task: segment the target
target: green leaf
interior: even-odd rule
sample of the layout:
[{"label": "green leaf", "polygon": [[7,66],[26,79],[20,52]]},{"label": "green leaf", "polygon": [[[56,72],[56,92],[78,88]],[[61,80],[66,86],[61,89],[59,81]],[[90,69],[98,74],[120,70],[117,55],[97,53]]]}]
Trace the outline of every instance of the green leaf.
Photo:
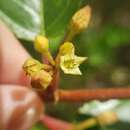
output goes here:
[{"label": "green leaf", "polygon": [[55,0],[47,1],[49,0],[44,0],[44,7],[45,17],[44,15],[45,19],[45,26],[46,34],[50,41],[50,46],[53,52],[54,51],[55,51],[57,47],[62,40],[64,36],[68,25],[72,16],[79,7],[83,0]]},{"label": "green leaf", "polygon": [[[8,24],[12,30],[17,36],[19,38],[26,40],[33,40],[35,35],[42,32],[44,35],[46,32],[47,38],[48,36],[50,40],[51,38],[51,47],[56,47],[58,43],[62,38],[65,32],[65,30],[68,24],[70,19],[73,14],[78,8],[82,0],[50,0],[52,1],[46,0],[0,0],[0,19]],[[44,25],[44,21],[45,23],[45,28]]]},{"label": "green leaf", "polygon": [[42,28],[43,23],[41,23],[41,10],[42,12],[41,0],[0,0],[0,19],[9,25],[9,26],[15,34],[16,34],[18,38],[20,38],[28,40],[33,40],[34,36],[38,33],[40,32],[40,28]]}]

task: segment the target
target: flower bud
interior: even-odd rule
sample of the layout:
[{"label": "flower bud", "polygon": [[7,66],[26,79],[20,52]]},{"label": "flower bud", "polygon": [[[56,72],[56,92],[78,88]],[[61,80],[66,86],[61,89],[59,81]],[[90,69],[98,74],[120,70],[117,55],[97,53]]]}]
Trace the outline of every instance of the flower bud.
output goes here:
[{"label": "flower bud", "polygon": [[40,53],[44,53],[48,51],[49,49],[49,42],[47,38],[41,35],[37,35],[39,36],[36,36],[34,43],[34,48]]},{"label": "flower bud", "polygon": [[73,33],[77,33],[76,34],[81,32],[82,31],[87,28],[90,20],[91,14],[91,10],[90,6],[86,6],[76,12],[72,18],[71,23],[71,27],[70,28],[75,32]]},{"label": "flower bud", "polygon": [[89,7],[88,5],[84,7],[77,11],[72,17],[72,18],[70,22],[70,27],[69,25],[68,31],[64,39],[64,41],[72,41],[72,40],[75,36],[76,35],[80,33],[87,28],[91,17],[91,10],[90,5]]},{"label": "flower bud", "polygon": [[62,55],[70,54],[74,54],[75,49],[73,43],[69,42],[65,42],[64,44],[60,46],[59,54]]},{"label": "flower bud", "polygon": [[45,37],[41,35],[39,35],[35,38],[34,47],[38,52],[42,54],[44,58],[48,60],[52,65],[56,65],[55,64],[54,60],[49,50],[49,40]]}]

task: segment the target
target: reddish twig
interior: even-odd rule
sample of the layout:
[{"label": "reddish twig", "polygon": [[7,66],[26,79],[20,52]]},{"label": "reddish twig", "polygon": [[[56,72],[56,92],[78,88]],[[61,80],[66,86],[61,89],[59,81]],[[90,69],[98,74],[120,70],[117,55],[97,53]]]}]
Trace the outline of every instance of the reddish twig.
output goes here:
[{"label": "reddish twig", "polygon": [[42,125],[44,125],[51,130],[70,130],[72,126],[73,128],[73,125],[72,124],[58,119],[51,117],[50,117],[46,115],[42,115],[40,119],[40,122],[44,124]]},{"label": "reddish twig", "polygon": [[130,88],[110,88],[104,89],[106,88],[102,89],[104,88],[100,89],[95,89],[79,90],[58,90],[57,94],[59,97],[59,101],[74,102],[88,101],[93,100],[99,100],[104,101],[102,100],[117,99],[130,99]]}]

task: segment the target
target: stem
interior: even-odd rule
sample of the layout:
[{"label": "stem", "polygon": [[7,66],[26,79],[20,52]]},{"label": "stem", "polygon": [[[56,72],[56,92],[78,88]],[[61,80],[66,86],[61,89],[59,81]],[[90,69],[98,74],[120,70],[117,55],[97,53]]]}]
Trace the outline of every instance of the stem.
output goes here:
[{"label": "stem", "polygon": [[88,101],[93,100],[99,100],[104,101],[102,100],[117,99],[130,99],[130,88],[110,88],[106,89],[89,89],[85,90],[81,89],[82,90],[78,89],[80,90],[58,90],[57,93],[59,94],[57,94],[59,97],[59,101],[74,102]]},{"label": "stem", "polygon": [[61,40],[61,44],[67,41],[71,42],[73,39],[75,35],[75,34],[74,30],[68,29],[66,32],[64,37],[62,41]]},{"label": "stem", "polygon": [[96,118],[91,118],[84,121],[80,122],[76,124],[74,124],[64,121],[45,115],[42,115],[40,118],[40,122],[44,125],[51,130],[83,130],[85,128],[89,128],[95,126],[97,123],[98,125],[98,122]]},{"label": "stem", "polygon": [[80,130],[87,129],[94,126],[98,124],[97,120],[95,119],[97,118],[92,118],[88,119],[77,124],[76,123],[72,129],[69,130]]},{"label": "stem", "polygon": [[90,118],[86,120],[85,120],[73,125],[73,128],[69,130],[81,130],[90,128],[97,125],[104,126],[111,125],[117,122],[118,120],[118,118],[115,112],[109,111],[105,112],[104,112],[95,117]]},{"label": "stem", "polygon": [[42,115],[40,119],[40,122],[44,125],[51,130],[69,130],[74,126],[72,124],[58,119],[51,117],[50,117],[46,115]]}]

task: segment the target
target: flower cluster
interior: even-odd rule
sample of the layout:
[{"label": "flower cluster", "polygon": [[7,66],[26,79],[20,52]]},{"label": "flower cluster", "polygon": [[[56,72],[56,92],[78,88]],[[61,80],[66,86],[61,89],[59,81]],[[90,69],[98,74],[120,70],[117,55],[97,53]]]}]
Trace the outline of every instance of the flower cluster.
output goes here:
[{"label": "flower cluster", "polygon": [[49,50],[48,40],[43,36],[37,36],[35,42],[34,41],[35,49],[39,52],[48,60],[49,64],[40,63],[38,60],[31,58],[27,59],[24,64],[23,67],[23,68],[27,75],[29,75],[34,81],[34,79],[38,79],[42,87],[45,89],[48,87],[52,80],[53,76],[54,70],[59,68],[60,67],[62,71],[66,74],[81,75],[81,72],[79,68],[79,65],[86,60],[86,57],[80,57],[75,55],[75,50],[74,45],[70,42],[66,42],[62,45],[61,46],[58,53],[56,63],[52,56]]},{"label": "flower cluster", "polygon": [[65,74],[80,75],[82,74],[79,68],[79,65],[84,62],[87,58],[85,57],[80,57],[75,54],[75,48],[72,42],[70,42],[74,36],[81,32],[82,31],[87,28],[90,18],[91,13],[91,9],[89,6],[85,6],[85,7],[76,12],[72,18],[70,22],[70,24],[67,36],[64,40],[63,44],[60,45],[59,51],[55,59],[53,57],[49,50],[49,41],[45,36],[41,35],[36,36],[35,40],[34,41],[34,46],[35,50],[42,54],[42,57],[47,61],[46,65],[45,63],[41,63],[35,59],[31,58],[27,59],[24,64],[23,67],[23,68],[27,75],[29,75],[33,81],[37,81],[43,89],[47,89],[50,84],[52,83],[54,76],[55,72],[59,71],[59,68],[62,68],[61,69]]}]

